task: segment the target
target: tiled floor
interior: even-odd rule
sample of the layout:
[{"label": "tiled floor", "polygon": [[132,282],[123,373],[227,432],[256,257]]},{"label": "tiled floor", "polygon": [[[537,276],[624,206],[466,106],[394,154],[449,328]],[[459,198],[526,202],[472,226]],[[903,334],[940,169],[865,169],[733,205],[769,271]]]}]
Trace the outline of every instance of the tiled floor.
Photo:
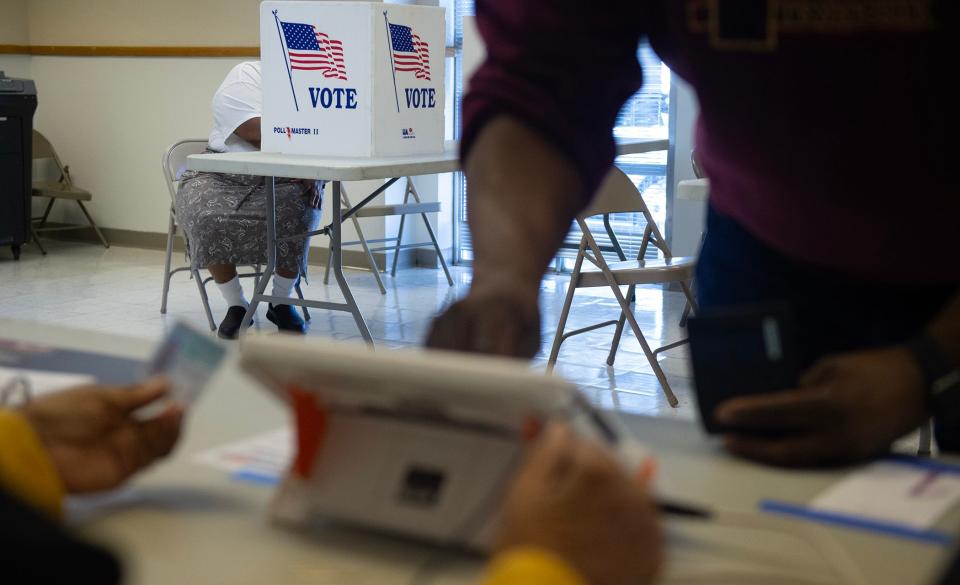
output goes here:
[{"label": "tiled floor", "polygon": [[[158,339],[179,318],[207,327],[195,284],[182,272],[173,279],[166,316],[159,313],[164,256],[162,252],[116,247],[107,250],[91,244],[48,242],[49,255],[45,257],[28,247],[19,262],[14,262],[8,251],[0,248],[0,316]],[[563,345],[556,371],[581,386],[590,399],[601,405],[631,412],[693,419],[695,415],[685,348],[673,349],[660,359],[681,405],[676,410],[668,406],[636,339],[625,332],[615,367],[604,365],[614,329],[610,327],[572,338]],[[347,270],[347,278],[379,348],[393,348],[421,343],[433,314],[466,292],[470,279],[469,268],[453,268],[455,286],[449,289],[441,271],[416,268],[401,270],[395,280],[385,276],[387,295],[381,295],[368,271]],[[682,295],[653,287],[637,290],[637,318],[652,346],[656,347],[684,336],[677,323],[684,305]],[[608,291],[578,291],[567,330],[617,317],[617,303]],[[569,278],[551,275],[542,283],[541,300],[544,315],[543,348],[536,363],[545,365]],[[310,335],[357,340],[361,339],[350,314],[314,310]],[[322,268],[313,267],[311,284],[303,286],[307,298],[339,300],[338,287],[322,285]],[[221,318],[226,308],[214,286],[209,289],[215,320]],[[261,309],[256,327],[272,330]],[[249,296],[253,281],[244,283]]]}]

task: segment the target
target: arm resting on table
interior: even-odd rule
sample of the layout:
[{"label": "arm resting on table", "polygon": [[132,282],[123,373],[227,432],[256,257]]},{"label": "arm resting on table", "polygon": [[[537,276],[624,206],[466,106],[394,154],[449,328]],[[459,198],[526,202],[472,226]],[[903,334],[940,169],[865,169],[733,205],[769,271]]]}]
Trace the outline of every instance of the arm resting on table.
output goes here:
[{"label": "arm resting on table", "polygon": [[500,553],[491,560],[481,585],[589,585],[582,577],[561,558],[545,550],[531,547],[511,550]]},{"label": "arm resting on table", "polygon": [[61,503],[65,493],[63,484],[45,448],[30,424],[18,413],[7,410],[0,410],[0,488],[4,489],[40,510],[52,518],[59,518],[61,511]]}]

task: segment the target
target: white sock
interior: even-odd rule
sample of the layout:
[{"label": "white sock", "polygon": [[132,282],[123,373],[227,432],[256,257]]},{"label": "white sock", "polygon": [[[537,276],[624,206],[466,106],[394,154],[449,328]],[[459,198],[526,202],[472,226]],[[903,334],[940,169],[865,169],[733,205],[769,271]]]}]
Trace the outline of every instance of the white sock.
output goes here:
[{"label": "white sock", "polygon": [[272,296],[284,298],[292,297],[293,292],[297,279],[293,278],[287,278],[283,277],[278,274],[274,274],[273,281]]},{"label": "white sock", "polygon": [[237,306],[248,307],[248,302],[244,295],[239,276],[235,276],[233,279],[225,283],[217,283],[217,286],[229,307]]}]

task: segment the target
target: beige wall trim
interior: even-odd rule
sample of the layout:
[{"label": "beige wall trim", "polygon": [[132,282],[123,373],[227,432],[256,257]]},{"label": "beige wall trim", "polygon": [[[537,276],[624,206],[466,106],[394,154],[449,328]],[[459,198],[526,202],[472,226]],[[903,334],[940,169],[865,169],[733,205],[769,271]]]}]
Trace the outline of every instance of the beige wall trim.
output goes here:
[{"label": "beige wall trim", "polygon": [[[190,58],[231,57],[235,58],[260,57],[260,48],[243,46],[88,46],[24,45],[0,44],[0,54],[49,56],[90,57],[145,57]],[[446,50],[446,57],[455,57],[456,49],[449,46]]]},{"label": "beige wall trim", "polygon": [[119,57],[200,58],[221,57],[242,58],[249,57],[260,58],[260,47],[230,46],[78,46],[36,45],[0,45],[0,54],[15,54],[41,56],[98,57]]},{"label": "beige wall trim", "polygon": [[[153,250],[166,250],[166,233],[145,232],[112,228],[101,228],[106,238],[111,245]],[[71,241],[80,241],[101,246],[92,230],[70,230],[72,231],[52,232],[44,235],[42,239],[53,239]],[[368,269],[369,265],[366,255],[362,251],[356,250],[343,250],[343,265],[353,268]],[[327,247],[311,247],[308,259],[308,264],[316,266],[322,266],[326,264],[329,251]],[[182,265],[184,248],[182,238],[175,239],[173,264],[177,266]],[[374,253],[375,260],[382,270],[387,266],[387,256],[385,252]],[[47,227],[61,227],[66,224],[49,222]],[[53,249],[48,252],[55,256],[57,249]]]},{"label": "beige wall trim", "polygon": [[30,46],[28,45],[0,44],[0,54],[26,55],[30,55]]}]

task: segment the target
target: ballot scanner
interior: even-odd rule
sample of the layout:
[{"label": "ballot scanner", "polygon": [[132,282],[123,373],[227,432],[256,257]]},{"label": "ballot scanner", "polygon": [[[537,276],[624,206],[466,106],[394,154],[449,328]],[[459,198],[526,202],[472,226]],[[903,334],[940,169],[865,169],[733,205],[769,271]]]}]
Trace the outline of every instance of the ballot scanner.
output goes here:
[{"label": "ballot scanner", "polygon": [[649,453],[626,433],[616,420],[590,406],[572,383],[534,370],[526,362],[434,350],[370,350],[366,345],[276,336],[247,335],[241,343],[241,367],[290,408],[295,425],[295,457],[274,498],[271,513],[277,522],[301,526],[321,518],[449,545],[484,550],[491,544],[501,499],[525,453],[527,430],[552,420],[567,420],[578,434],[611,445],[624,467],[635,471],[650,463]]},{"label": "ballot scanner", "polygon": [[19,259],[22,245],[31,240],[32,150],[33,117],[37,107],[37,92],[33,81],[9,78],[0,70],[0,246],[10,246],[15,259]]}]

